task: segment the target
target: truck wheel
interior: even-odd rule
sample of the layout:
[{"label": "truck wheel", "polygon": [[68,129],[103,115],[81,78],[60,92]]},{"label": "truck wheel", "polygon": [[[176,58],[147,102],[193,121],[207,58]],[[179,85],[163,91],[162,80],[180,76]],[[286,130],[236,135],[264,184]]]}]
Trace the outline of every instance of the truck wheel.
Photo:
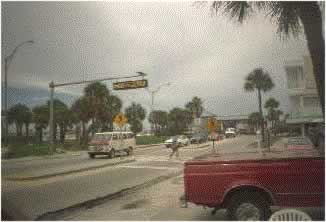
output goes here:
[{"label": "truck wheel", "polygon": [[109,156],[111,159],[115,157],[115,150],[113,149],[112,148],[109,154]]},{"label": "truck wheel", "polygon": [[241,221],[253,220],[255,221],[264,220],[268,220],[269,217],[271,213],[270,208],[268,201],[263,198],[259,193],[255,192],[241,192],[234,194],[231,198],[227,207],[229,216],[232,220]]},{"label": "truck wheel", "polygon": [[89,157],[92,159],[94,159],[95,155],[93,154],[89,154]]}]

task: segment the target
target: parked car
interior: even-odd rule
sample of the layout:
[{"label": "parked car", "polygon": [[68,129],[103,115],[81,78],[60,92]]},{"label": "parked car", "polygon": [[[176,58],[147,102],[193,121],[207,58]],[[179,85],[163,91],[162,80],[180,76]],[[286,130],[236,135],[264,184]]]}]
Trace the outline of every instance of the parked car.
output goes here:
[{"label": "parked car", "polygon": [[173,147],[172,146],[172,145],[177,143],[178,139],[178,136],[174,136],[166,140],[165,141],[164,143],[167,148]]},{"label": "parked car", "polygon": [[188,202],[213,208],[213,214],[219,209],[226,208],[232,220],[267,220],[271,214],[270,206],[287,207],[324,207],[325,172],[324,157],[320,156],[317,151],[314,154],[310,153],[305,156],[300,152],[292,152],[272,153],[266,154],[263,158],[260,154],[234,155],[230,155],[222,158],[218,156],[208,156],[189,161],[184,164],[184,196],[180,197],[181,206],[186,208]]},{"label": "parked car", "polygon": [[236,130],[235,128],[227,128],[225,132],[226,139],[227,138],[232,137],[236,137],[236,133],[237,135]]},{"label": "parked car", "polygon": [[188,146],[190,143],[190,141],[188,137],[184,135],[178,135],[180,136],[175,136],[170,138],[164,142],[165,146],[168,148],[169,148],[173,145],[171,144],[177,144],[179,146]]},{"label": "parked car", "polygon": [[190,140],[187,136],[183,135],[179,135],[181,136],[178,136],[177,143],[180,145],[184,146],[188,146],[190,144]]},{"label": "parked car", "polygon": [[206,135],[202,134],[195,134],[197,135],[193,135],[190,139],[190,142],[191,144],[198,143],[198,144],[206,142],[208,138]]}]

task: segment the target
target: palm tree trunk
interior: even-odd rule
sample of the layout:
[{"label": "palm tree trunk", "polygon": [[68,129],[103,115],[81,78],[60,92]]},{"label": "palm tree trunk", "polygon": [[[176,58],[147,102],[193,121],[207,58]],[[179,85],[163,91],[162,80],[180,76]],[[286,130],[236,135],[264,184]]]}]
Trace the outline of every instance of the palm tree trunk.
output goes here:
[{"label": "palm tree trunk", "polygon": [[262,141],[263,142],[265,141],[264,130],[264,120],[263,116],[262,105],[261,90],[259,89],[257,89],[258,93],[259,106],[260,120],[261,129]]},{"label": "palm tree trunk", "polygon": [[25,123],[25,133],[27,144],[29,140],[29,124],[27,123]]},{"label": "palm tree trunk", "polygon": [[324,101],[325,97],[324,98],[325,82],[325,44],[324,39],[322,33],[322,19],[321,12],[319,6],[317,2],[301,2],[300,7],[299,13],[302,24],[303,24],[309,50],[312,61],[315,80],[320,101],[323,116],[324,118],[325,105]]},{"label": "palm tree trunk", "polygon": [[87,140],[87,131],[86,133],[87,129],[86,131],[86,126],[85,122],[82,122],[82,141],[81,139],[82,143],[82,144],[86,144]]},{"label": "palm tree trunk", "polygon": [[60,132],[60,143],[63,144],[64,142],[64,136],[65,138],[64,133],[64,126],[61,125],[59,128]]},{"label": "palm tree trunk", "polygon": [[39,130],[39,142],[42,143],[43,139],[43,130],[41,127]]}]

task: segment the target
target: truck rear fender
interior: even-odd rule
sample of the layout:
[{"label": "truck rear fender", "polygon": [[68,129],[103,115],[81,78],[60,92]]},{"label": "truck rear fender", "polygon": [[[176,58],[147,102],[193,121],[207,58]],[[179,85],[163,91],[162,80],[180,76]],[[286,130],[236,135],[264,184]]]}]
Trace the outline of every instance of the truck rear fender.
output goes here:
[{"label": "truck rear fender", "polygon": [[271,205],[275,204],[275,200],[271,192],[267,189],[259,185],[255,184],[240,184],[242,185],[237,185],[233,186],[226,191],[223,196],[223,200],[222,205],[223,206],[225,207],[227,204],[227,202],[231,197],[233,195],[236,193],[241,192],[257,192],[261,194],[268,202]]}]

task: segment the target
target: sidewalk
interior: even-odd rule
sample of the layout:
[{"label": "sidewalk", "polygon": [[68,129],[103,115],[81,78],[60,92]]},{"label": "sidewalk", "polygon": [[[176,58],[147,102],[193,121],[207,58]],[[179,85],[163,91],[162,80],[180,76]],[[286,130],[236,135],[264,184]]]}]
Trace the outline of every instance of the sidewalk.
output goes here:
[{"label": "sidewalk", "polygon": [[[86,150],[83,150],[79,151],[67,151],[64,153],[56,153],[52,155],[36,156],[30,156],[18,158],[6,159],[1,159],[2,162],[20,162],[36,160],[51,159],[57,159],[64,158],[70,156],[77,156],[84,155],[82,154],[89,152]],[[163,143],[159,143],[161,144],[155,144],[141,145],[137,145],[136,144],[135,149],[138,149],[152,147],[163,145]]]}]

